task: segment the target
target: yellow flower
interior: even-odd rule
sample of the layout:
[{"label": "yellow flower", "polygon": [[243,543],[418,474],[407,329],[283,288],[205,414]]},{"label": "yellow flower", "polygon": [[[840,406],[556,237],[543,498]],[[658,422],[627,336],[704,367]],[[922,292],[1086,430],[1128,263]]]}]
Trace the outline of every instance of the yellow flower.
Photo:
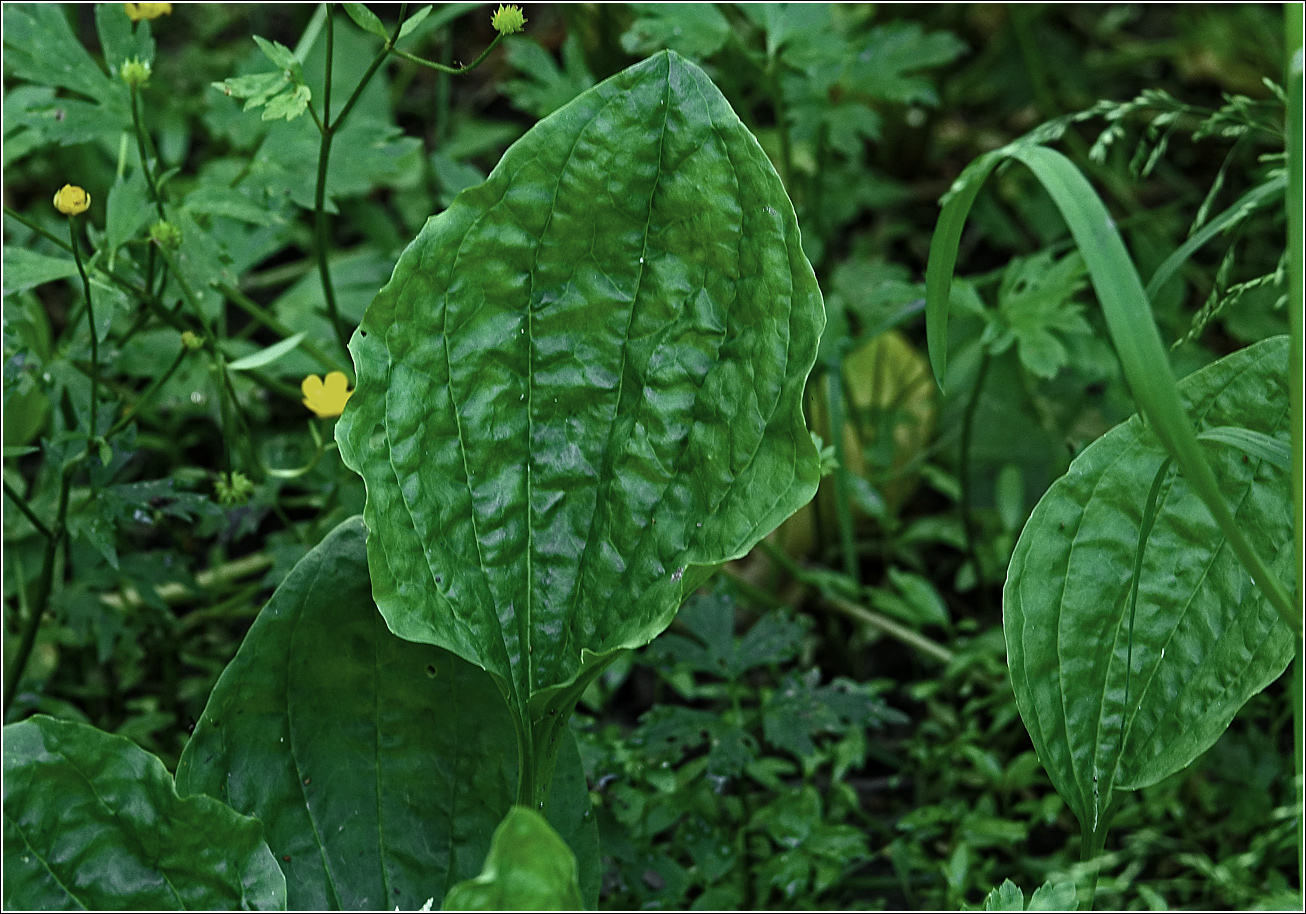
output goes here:
[{"label": "yellow flower", "polygon": [[81,187],[67,184],[55,194],[53,201],[54,206],[59,212],[69,216],[83,213],[89,208],[91,201],[90,195]]},{"label": "yellow flower", "polygon": [[527,20],[518,6],[514,4],[505,7],[501,5],[493,15],[491,20],[493,28],[501,34],[508,35],[522,31]]},{"label": "yellow flower", "polygon": [[172,3],[124,3],[123,5],[127,16],[134,22],[138,22],[142,20],[154,20],[165,14],[170,15],[172,11]]},{"label": "yellow flower", "polygon": [[340,417],[346,403],[353,391],[347,388],[348,380],[343,372],[335,371],[327,374],[325,381],[317,375],[310,375],[302,381],[301,389],[305,396],[303,400],[304,405],[321,418]]}]

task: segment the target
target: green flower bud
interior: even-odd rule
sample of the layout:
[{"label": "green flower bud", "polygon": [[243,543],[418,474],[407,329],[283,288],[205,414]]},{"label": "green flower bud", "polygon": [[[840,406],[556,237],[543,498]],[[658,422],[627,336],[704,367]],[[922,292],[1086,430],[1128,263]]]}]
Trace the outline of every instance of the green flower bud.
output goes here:
[{"label": "green flower bud", "polygon": [[137,57],[125,62],[120,72],[121,77],[130,87],[138,89],[143,87],[148,83],[151,73],[150,63],[140,61]]},{"label": "green flower bud", "polygon": [[501,5],[492,16],[492,27],[502,35],[509,35],[523,31],[526,20],[521,10],[516,4],[505,6]]},{"label": "green flower bud", "polygon": [[161,221],[154,224],[150,230],[150,237],[156,243],[169,250],[175,250],[180,246],[182,239],[181,230],[173,224],[165,221]]},{"label": "green flower bud", "polygon": [[215,483],[215,489],[219,503],[224,506],[232,506],[241,505],[247,502],[254,492],[254,485],[242,472],[234,472],[228,476],[220,473]]}]

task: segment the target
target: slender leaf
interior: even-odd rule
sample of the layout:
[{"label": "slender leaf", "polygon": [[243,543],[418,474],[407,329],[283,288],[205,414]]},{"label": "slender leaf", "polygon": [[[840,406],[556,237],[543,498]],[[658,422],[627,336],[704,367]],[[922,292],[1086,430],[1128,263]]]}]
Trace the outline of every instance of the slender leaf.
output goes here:
[{"label": "slender leaf", "polygon": [[344,8],[350,19],[360,28],[377,36],[384,40],[388,40],[389,36],[385,27],[378,17],[363,4],[359,3],[343,3]]},{"label": "slender leaf", "polygon": [[1140,278],[1110,215],[1085,177],[1063,154],[1022,140],[975,160],[954,184],[936,228],[927,269],[927,314],[930,357],[939,383],[943,385],[946,362],[947,314],[951,281],[962,225],[982,182],[1000,161],[1011,157],[1031,168],[1062,214],[1085,261],[1125,376],[1139,409],[1211,511],[1235,552],[1268,596],[1283,619],[1300,631],[1300,615],[1281,580],[1267,565],[1235,522],[1194,434],[1192,423],[1180,405],[1176,384]]},{"label": "slender leaf", "polygon": [[1195,252],[1219,234],[1237,223],[1263,205],[1276,202],[1285,189],[1287,181],[1286,174],[1278,174],[1250,190],[1224,212],[1210,221],[1170,255],[1155,271],[1145,290],[1149,300],[1153,300],[1164,285]]},{"label": "slender leaf", "polygon": [[1221,426],[1206,429],[1197,436],[1199,440],[1216,441],[1239,449],[1247,455],[1268,462],[1283,472],[1289,472],[1291,465],[1291,449],[1289,445],[1262,433],[1236,426]]},{"label": "slender leaf", "polygon": [[[1114,791],[1146,787],[1187,765],[1218,738],[1241,705],[1281,674],[1293,653],[1293,636],[1231,550],[1222,532],[1184,475],[1172,474],[1161,484],[1137,582],[1137,606],[1130,627],[1130,592],[1148,496],[1140,481],[1152,478],[1168,452],[1136,416],[1090,445],[1037,505],[1015,549],[1004,594],[1004,624],[1016,701],[1041,759],[1056,786],[1086,829],[1102,830]],[[1288,436],[1287,338],[1278,337],[1239,351],[1181,381],[1181,402],[1202,426],[1216,427],[1237,421],[1280,442]],[[1245,463],[1236,451],[1224,449],[1211,453],[1223,489],[1235,507],[1235,520],[1259,551],[1277,555],[1276,568],[1290,570],[1291,513],[1287,475],[1256,459]]]},{"label": "slender leaf", "polygon": [[227,369],[233,371],[243,371],[257,369],[273,362],[295,349],[306,335],[303,331],[248,356],[232,361],[227,365]]},{"label": "slender leaf", "polygon": [[464,191],[407,249],[351,342],[359,383],[336,430],[343,458],[367,480],[368,551],[376,603],[400,637],[441,645],[493,673],[510,700],[531,752],[527,722],[565,721],[571,710],[563,700],[621,648],[645,644],[668,624],[685,595],[716,565],[741,555],[812,496],[818,479],[818,455],[802,420],[801,396],[823,322],[820,292],[800,246],[794,212],[766,155],[701,70],[669,51],[616,75],[542,121],[509,149],[484,185]]},{"label": "slender leaf", "polygon": [[[418,908],[431,896],[438,902],[452,883],[476,875],[489,848],[489,836],[516,796],[516,741],[514,724],[490,676],[440,648],[403,641],[390,634],[371,600],[362,520],[356,517],[340,525],[292,571],[252,627],[235,659],[222,675],[178,765],[178,785],[183,791],[209,794],[263,820],[270,846],[286,875],[291,909]],[[597,837],[574,739],[567,738],[549,815],[580,858],[587,902],[597,903],[599,868]]]},{"label": "slender leaf", "polygon": [[83,724],[39,716],[4,727],[4,905],[7,910],[92,909],[130,910],[183,909],[285,909],[286,883],[264,841],[261,824],[208,797],[179,797],[170,775],[159,760],[129,741]]}]

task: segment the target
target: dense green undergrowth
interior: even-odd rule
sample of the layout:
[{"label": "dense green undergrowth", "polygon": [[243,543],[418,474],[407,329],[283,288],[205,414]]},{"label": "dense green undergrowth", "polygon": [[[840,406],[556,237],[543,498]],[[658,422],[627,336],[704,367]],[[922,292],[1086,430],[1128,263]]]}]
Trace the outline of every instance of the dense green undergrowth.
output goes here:
[{"label": "dense green undergrowth", "polygon": [[[250,659],[262,653],[316,658],[295,673],[327,690],[334,651],[351,671],[374,649],[413,667],[374,691],[329,693],[345,714],[376,697],[455,681],[484,721],[484,744],[508,759],[535,753],[545,793],[554,759],[538,747],[563,737],[549,821],[577,855],[579,897],[607,908],[946,908],[990,903],[1064,907],[1095,873],[1099,909],[1295,906],[1299,820],[1289,679],[1270,676],[1185,768],[1116,796],[1100,857],[1081,862],[1082,797],[1067,804],[1065,777],[1045,771],[1017,704],[1002,625],[1007,570],[1056,562],[1017,543],[1029,521],[1052,543],[1058,518],[1031,512],[1081,453],[1138,409],[1094,290],[1091,262],[1033,171],[998,167],[969,212],[949,298],[946,385],[936,386],[926,337],[926,270],[941,201],[970,162],[1031,134],[1062,151],[1100,193],[1144,281],[1161,339],[1186,397],[1224,355],[1287,350],[1293,265],[1285,253],[1284,29],[1279,10],[1256,6],[527,5],[524,33],[500,35],[481,5],[360,11],[302,6],[178,5],[162,17],[132,22],[121,6],[5,5],[4,483],[5,724],[45,715],[120,735],[162,761],[163,772],[140,761],[140,780],[239,804],[202,765],[263,733],[295,709],[258,698],[287,687]],[[784,403],[801,408],[820,448],[820,490],[798,513],[818,473],[805,435],[784,439],[797,469],[761,475],[776,503],[737,536],[701,476],[662,538],[671,585],[614,575],[582,610],[586,620],[639,603],[637,622],[595,623],[573,665],[548,629],[486,647],[456,576],[430,590],[433,618],[467,619],[476,636],[427,624],[405,592],[396,539],[363,555],[361,514],[376,531],[389,516],[378,477],[409,460],[410,486],[437,488],[432,457],[369,458],[376,435],[443,401],[418,344],[467,311],[412,315],[377,291],[456,247],[512,230],[490,199],[559,143],[572,100],[617,74],[658,59],[691,74],[715,131],[737,114],[730,155],[755,155],[756,186],[735,196],[775,208],[787,194],[802,239],[781,229],[795,288]],[[1288,391],[1265,395],[1262,450],[1226,455],[1233,474],[1285,505],[1289,472],[1274,461],[1288,439]],[[428,889],[406,861],[387,900],[411,908],[481,871],[498,813],[475,820],[480,842]],[[475,416],[476,428],[428,430],[430,441],[488,436],[466,478],[512,465],[495,423],[512,424],[471,394],[454,416]],[[282,820],[264,831],[276,860],[250,864],[241,899],[257,898],[278,876],[318,886]],[[539,366],[489,343],[462,362],[469,390],[507,387]],[[600,262],[622,225],[591,237],[566,236],[553,264]],[[393,750],[393,764],[416,790],[418,760],[452,751],[430,732]],[[293,906],[377,906],[362,876],[347,890],[285,895]],[[730,194],[700,189],[705,214],[686,231],[724,238]],[[451,526],[422,531],[448,563],[476,547]],[[6,874],[11,865],[9,746],[33,747],[32,730],[6,730]],[[65,216],[50,200],[67,183],[90,193],[89,209]],[[274,608],[353,635],[337,644],[268,613]],[[570,729],[530,721],[569,688]],[[700,171],[687,150],[685,173],[705,183],[741,173],[736,158]],[[496,884],[465,881],[459,903],[503,903]],[[535,803],[506,760],[492,790]],[[613,177],[610,197],[640,200],[639,174]],[[472,254],[507,298],[516,287],[488,255]],[[219,733],[244,702],[269,717]],[[346,593],[329,622],[307,594]],[[335,433],[342,400],[330,372],[359,390]],[[594,464],[602,477],[623,442],[615,434]],[[1225,549],[1229,592],[1251,592]],[[1143,500],[1156,468],[1120,484]],[[746,338],[750,356],[767,349],[771,325]],[[342,568],[336,592],[305,576]],[[187,815],[212,814],[199,798],[176,799]],[[826,322],[817,344],[814,295],[819,284]],[[690,212],[692,187],[663,187]],[[639,372],[662,364],[632,346]],[[251,842],[247,819],[222,826]],[[301,384],[327,375],[319,400]],[[389,390],[423,390],[400,404]]]}]

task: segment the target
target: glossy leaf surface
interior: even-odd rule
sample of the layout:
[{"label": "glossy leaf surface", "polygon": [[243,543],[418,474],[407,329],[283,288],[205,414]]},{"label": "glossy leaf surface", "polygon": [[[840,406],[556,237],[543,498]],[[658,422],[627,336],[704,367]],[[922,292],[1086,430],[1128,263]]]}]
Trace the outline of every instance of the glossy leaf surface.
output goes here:
[{"label": "glossy leaf surface", "polygon": [[646,643],[669,623],[685,594],[712,566],[741,555],[815,493],[819,461],[802,418],[801,397],[824,320],[819,289],[801,248],[794,212],[771,163],[704,73],[673,52],[666,51],[589,90],[538,124],[510,149],[485,183],[463,192],[407,249],[351,342],[359,384],[336,430],[343,457],[367,482],[368,547],[374,595],[392,630],[404,638],[444,646],[496,675],[523,720],[532,695],[574,681],[586,657]]},{"label": "glossy leaf surface", "polygon": [[484,869],[477,877],[454,886],[448,895],[444,906],[446,910],[506,911],[511,910],[578,910],[581,906],[575,858],[570,849],[543,817],[526,807],[514,806],[495,831]]},{"label": "glossy leaf surface", "polygon": [[[492,832],[512,804],[517,788],[516,739],[512,718],[494,681],[483,671],[436,647],[403,641],[390,633],[370,597],[363,522],[357,517],[341,524],[294,568],[257,619],[236,656],[219,681],[178,766],[178,788],[217,797],[263,820],[269,845],[286,875],[289,907],[302,909],[419,908],[429,897],[439,901],[451,884],[480,872]],[[578,851],[591,906],[598,900],[598,844],[578,754],[568,738],[550,811],[556,826]]]},{"label": "glossy leaf surface", "polygon": [[[1168,454],[1136,416],[1090,445],[1039,502],[1016,545],[1004,594],[1004,622],[1012,680],[1021,714],[1055,786],[1088,830],[1099,831],[1113,791],[1145,787],[1186,766],[1220,736],[1238,709],[1282,672],[1293,655],[1293,636],[1233,553],[1208,510],[1183,476],[1171,471],[1158,488],[1154,522],[1143,551],[1136,606],[1131,619],[1129,593],[1151,483]],[[1290,417],[1287,384],[1288,339],[1280,336],[1236,352],[1179,382],[1181,400],[1198,429],[1235,424],[1286,442]],[[1239,525],[1260,553],[1280,556],[1274,564],[1280,575],[1291,572],[1291,506],[1288,475],[1261,458],[1212,443],[1206,453]]]},{"label": "glossy leaf surface", "polygon": [[286,883],[268,848],[261,825],[209,797],[179,797],[165,765],[127,739],[81,724],[40,716],[4,727],[4,909],[176,910],[181,909],[285,909]]}]

